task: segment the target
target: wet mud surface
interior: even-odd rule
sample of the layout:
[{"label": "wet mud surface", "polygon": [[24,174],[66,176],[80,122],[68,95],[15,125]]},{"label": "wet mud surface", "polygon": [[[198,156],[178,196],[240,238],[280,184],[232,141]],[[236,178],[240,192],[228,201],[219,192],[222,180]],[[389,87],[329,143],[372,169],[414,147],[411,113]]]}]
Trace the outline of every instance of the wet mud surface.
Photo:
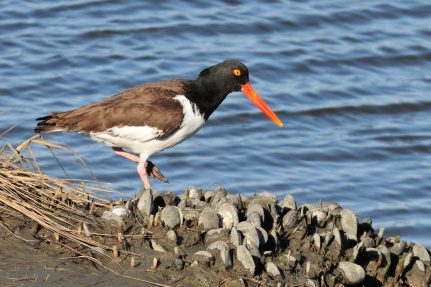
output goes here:
[{"label": "wet mud surface", "polygon": [[113,286],[117,285],[138,286],[374,286],[429,286],[431,276],[430,251],[421,244],[409,243],[398,237],[385,237],[384,229],[374,230],[371,219],[359,220],[351,210],[342,208],[336,202],[298,205],[292,196],[288,194],[282,201],[267,192],[248,197],[229,194],[220,186],[213,190],[187,189],[183,195],[145,191],[138,192],[133,199],[113,201],[106,206],[83,207],[87,220],[76,225],[76,234],[97,241],[101,246],[87,246],[81,242],[76,242],[46,229],[24,215],[3,206],[0,210],[0,286]]}]

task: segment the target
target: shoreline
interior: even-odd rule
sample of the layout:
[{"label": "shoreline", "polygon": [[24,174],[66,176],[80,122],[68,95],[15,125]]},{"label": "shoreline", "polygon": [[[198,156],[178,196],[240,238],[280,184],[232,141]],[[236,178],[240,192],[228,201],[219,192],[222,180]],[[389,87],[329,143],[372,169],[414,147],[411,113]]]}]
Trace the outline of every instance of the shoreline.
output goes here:
[{"label": "shoreline", "polygon": [[369,219],[359,221],[351,210],[343,208],[334,202],[326,203],[321,202],[316,206],[308,204],[298,205],[291,194],[280,200],[267,192],[250,197],[228,194],[222,187],[207,191],[191,188],[181,195],[144,191],[137,194],[133,200],[111,202],[104,206],[89,206],[83,210],[88,220],[72,231],[77,235],[92,239],[105,247],[85,247],[65,237],[56,235],[23,215],[0,212],[2,222],[0,247],[3,252],[3,265],[0,275],[6,284],[30,284],[46,286],[71,283],[85,286],[110,283],[138,285],[153,282],[152,286],[342,286],[350,285],[365,286],[429,286],[431,277],[430,250],[420,244],[408,243],[396,236],[385,238],[383,228],[375,232]]},{"label": "shoreline", "polygon": [[320,202],[316,205],[298,202],[289,194],[279,200],[275,195],[265,192],[249,196],[227,193],[223,187],[206,190],[190,187],[181,195],[143,190],[128,200],[108,200],[96,195],[102,191],[88,182],[70,181],[51,177],[40,172],[35,157],[22,157],[31,143],[60,148],[41,139],[31,138],[15,148],[8,145],[0,151],[0,247],[0,281],[3,286],[113,285],[148,286],[302,286],[312,287],[327,286],[335,287],[344,286],[429,286],[431,282],[431,251],[422,244],[407,242],[398,236],[385,237],[384,228],[375,231],[370,218],[359,220],[352,210],[343,208],[336,202]]}]

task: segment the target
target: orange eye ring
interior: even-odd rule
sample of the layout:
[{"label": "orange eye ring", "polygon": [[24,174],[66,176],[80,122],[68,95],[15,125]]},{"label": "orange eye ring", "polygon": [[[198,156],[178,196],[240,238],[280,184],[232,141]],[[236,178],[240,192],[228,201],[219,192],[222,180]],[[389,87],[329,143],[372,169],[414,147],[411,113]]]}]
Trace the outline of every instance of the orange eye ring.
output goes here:
[{"label": "orange eye ring", "polygon": [[234,69],[233,72],[234,75],[238,77],[241,76],[241,71],[238,69]]}]

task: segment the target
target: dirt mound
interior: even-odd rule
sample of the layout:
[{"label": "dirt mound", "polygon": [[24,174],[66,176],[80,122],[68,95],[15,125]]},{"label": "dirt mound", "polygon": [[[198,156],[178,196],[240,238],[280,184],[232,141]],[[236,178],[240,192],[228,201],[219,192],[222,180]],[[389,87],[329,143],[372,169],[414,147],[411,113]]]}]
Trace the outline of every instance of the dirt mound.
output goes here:
[{"label": "dirt mound", "polygon": [[85,182],[69,181],[50,177],[41,173],[34,158],[22,156],[24,151],[29,151],[29,143],[61,148],[34,137],[15,149],[10,146],[3,148],[0,155],[0,239],[0,267],[1,282],[7,286],[25,285],[46,286],[54,285],[107,286],[115,285],[196,286],[343,286],[347,285],[368,286],[429,286],[431,277],[430,251],[422,245],[403,241],[398,237],[385,238],[383,228],[375,233],[370,218],[360,221],[350,209],[344,209],[335,202],[298,205],[291,194],[280,200],[266,192],[249,197],[229,194],[221,186],[209,191],[190,187],[181,195],[143,190],[132,199],[112,201],[96,196],[100,191]]}]

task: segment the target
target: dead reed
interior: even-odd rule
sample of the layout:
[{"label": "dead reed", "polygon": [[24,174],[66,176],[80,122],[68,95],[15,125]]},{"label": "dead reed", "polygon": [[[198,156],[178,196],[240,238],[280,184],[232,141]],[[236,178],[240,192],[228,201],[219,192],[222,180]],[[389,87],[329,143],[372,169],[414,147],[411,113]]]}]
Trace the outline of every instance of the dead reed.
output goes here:
[{"label": "dead reed", "polygon": [[[93,215],[95,209],[103,210],[109,208],[111,202],[98,196],[96,194],[110,191],[97,186],[95,182],[56,178],[43,173],[32,150],[32,145],[42,145],[50,151],[54,160],[58,163],[60,168],[64,169],[56,157],[53,150],[58,149],[71,151],[66,147],[47,142],[40,135],[35,135],[25,141],[15,148],[9,144],[5,144],[0,150],[0,213],[9,215],[14,217],[23,216],[30,218],[38,225],[52,232],[53,241],[78,255],[78,257],[87,259],[121,276],[118,272],[105,266],[99,258],[106,258],[113,261],[118,255],[118,247],[111,244],[102,244],[103,240],[96,240],[102,238],[110,238],[114,235],[100,233],[95,230],[103,230],[99,217]],[[157,286],[167,286],[161,284],[127,276],[126,277]],[[91,226],[95,233],[82,232],[83,227]],[[142,238],[139,234],[134,236]],[[94,255],[98,255],[99,259]],[[78,158],[83,164],[82,160]]]},{"label": "dead reed", "polygon": [[87,208],[92,204],[106,207],[109,202],[96,196],[93,190],[87,191],[85,182],[76,183],[68,180],[55,178],[42,173],[31,149],[32,144],[44,145],[48,148],[66,149],[64,147],[46,142],[38,136],[33,136],[15,148],[7,143],[0,151],[0,202],[12,209],[26,216],[66,240],[94,250],[111,249],[90,238],[76,232],[76,226],[85,222],[89,224],[99,224],[96,220],[88,216]]}]

